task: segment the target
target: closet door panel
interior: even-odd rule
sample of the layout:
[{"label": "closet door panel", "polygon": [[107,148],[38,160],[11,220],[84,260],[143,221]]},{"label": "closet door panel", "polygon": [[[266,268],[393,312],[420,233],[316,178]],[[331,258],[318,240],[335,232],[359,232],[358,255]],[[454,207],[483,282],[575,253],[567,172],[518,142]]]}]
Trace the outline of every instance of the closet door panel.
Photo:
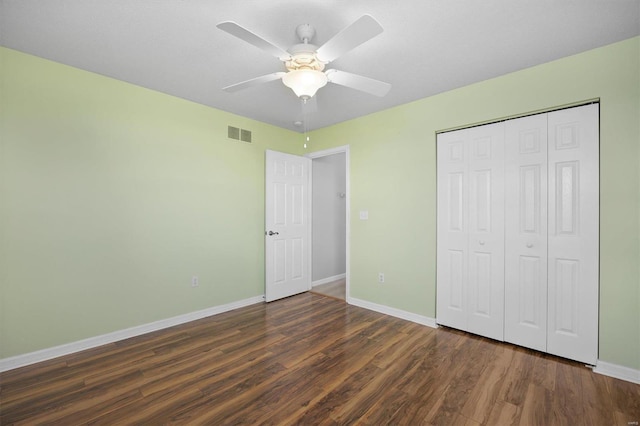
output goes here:
[{"label": "closet door panel", "polygon": [[549,257],[548,300],[548,352],[594,365],[597,359],[598,325],[598,298],[599,252],[598,248],[599,218],[599,137],[598,132],[599,108],[596,104],[549,113],[549,214],[548,218],[549,230],[548,252]]},{"label": "closet door panel", "polygon": [[466,140],[467,134],[466,130],[440,134],[437,138],[438,185],[437,202],[437,323],[464,330],[467,326],[468,249],[468,174],[467,167],[469,154]]},{"label": "closet door panel", "polygon": [[468,129],[469,157],[469,250],[468,331],[498,340],[503,340],[504,308],[504,122]]},{"label": "closet door panel", "polygon": [[547,316],[547,121],[546,113],[507,121],[505,125],[505,312],[504,340],[512,343],[546,352]]}]

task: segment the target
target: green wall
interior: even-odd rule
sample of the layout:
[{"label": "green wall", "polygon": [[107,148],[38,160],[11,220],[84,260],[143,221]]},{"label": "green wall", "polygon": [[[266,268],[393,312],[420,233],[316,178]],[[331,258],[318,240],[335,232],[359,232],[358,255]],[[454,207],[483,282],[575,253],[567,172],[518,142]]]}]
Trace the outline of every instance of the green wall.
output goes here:
[{"label": "green wall", "polygon": [[[435,135],[437,131],[521,114],[596,98],[601,99],[601,211],[600,264],[600,360],[640,370],[640,175],[640,37],[632,39],[427,98],[311,133],[312,149],[317,150],[348,144],[351,150],[351,296],[430,317],[435,317],[436,271],[436,164]],[[369,221],[359,221],[358,210],[369,210]],[[378,271],[385,272],[385,284],[377,284]]]},{"label": "green wall", "polygon": [[[5,358],[264,294],[264,148],[297,153],[300,148],[301,135],[126,83],[0,47],[0,358]],[[227,124],[252,130],[254,143],[248,144],[227,138]],[[191,275],[199,275],[200,287],[191,289]]]}]

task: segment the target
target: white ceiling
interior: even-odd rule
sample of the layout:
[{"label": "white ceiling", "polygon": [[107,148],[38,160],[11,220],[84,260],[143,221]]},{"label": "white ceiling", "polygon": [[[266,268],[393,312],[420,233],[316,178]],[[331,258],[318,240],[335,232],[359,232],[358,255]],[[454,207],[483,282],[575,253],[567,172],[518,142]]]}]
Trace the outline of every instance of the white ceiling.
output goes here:
[{"label": "white ceiling", "polygon": [[309,23],[316,28],[315,44],[320,45],[365,13],[374,16],[385,29],[383,33],[342,56],[331,64],[334,68],[389,82],[393,87],[386,97],[380,98],[330,83],[316,94],[317,111],[306,114],[308,130],[323,127],[480,81],[629,38],[640,34],[640,0],[244,0],[0,0],[0,44],[4,46],[289,129],[302,131],[304,126],[295,126],[294,122],[302,118],[301,102],[279,80],[231,94],[221,91],[222,87],[265,74],[284,70],[283,64],[276,58],[216,28],[217,23],[231,19],[285,49],[298,42],[294,31],[298,24]]}]

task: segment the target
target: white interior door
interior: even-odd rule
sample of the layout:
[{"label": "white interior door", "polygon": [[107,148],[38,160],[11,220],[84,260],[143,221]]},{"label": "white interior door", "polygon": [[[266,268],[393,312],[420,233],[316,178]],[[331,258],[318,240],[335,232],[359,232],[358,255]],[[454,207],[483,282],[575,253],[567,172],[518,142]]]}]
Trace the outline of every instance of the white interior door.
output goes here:
[{"label": "white interior door", "polygon": [[506,168],[505,223],[505,341],[546,352],[547,316],[547,114],[541,114],[507,121],[505,125],[506,148],[505,153]]},{"label": "white interior door", "polygon": [[309,174],[311,159],[279,152],[266,150],[265,179],[266,183],[265,190],[265,297],[268,302],[310,290],[311,285],[310,268],[310,225],[309,221],[310,195]]},{"label": "white interior door", "polygon": [[597,359],[598,333],[599,213],[599,104],[585,106],[548,113],[549,145],[549,229],[548,252],[549,261],[548,288],[548,333],[547,352],[594,365]]}]

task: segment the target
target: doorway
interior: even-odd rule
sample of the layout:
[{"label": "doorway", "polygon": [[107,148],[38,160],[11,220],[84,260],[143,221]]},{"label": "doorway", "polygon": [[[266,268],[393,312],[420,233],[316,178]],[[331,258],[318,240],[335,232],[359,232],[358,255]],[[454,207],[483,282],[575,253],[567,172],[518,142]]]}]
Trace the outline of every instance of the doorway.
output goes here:
[{"label": "doorway", "polygon": [[344,146],[336,148],[312,153],[306,156],[312,160],[311,175],[312,206],[311,211],[312,234],[311,239],[311,270],[312,292],[348,301],[349,297],[349,146]]}]

